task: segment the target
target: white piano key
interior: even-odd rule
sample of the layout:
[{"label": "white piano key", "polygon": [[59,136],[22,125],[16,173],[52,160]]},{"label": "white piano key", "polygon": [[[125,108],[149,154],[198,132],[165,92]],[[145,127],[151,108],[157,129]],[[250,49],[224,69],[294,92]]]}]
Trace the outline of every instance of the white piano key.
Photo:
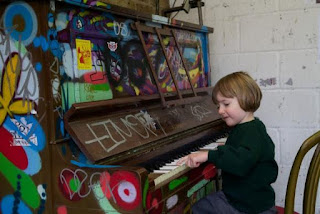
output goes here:
[{"label": "white piano key", "polygon": [[178,167],[178,165],[167,165],[160,167],[159,170],[172,170]]},{"label": "white piano key", "polygon": [[162,175],[161,175],[154,180],[154,182],[155,186],[156,186],[165,181],[169,179],[173,179],[172,178],[177,176],[178,174],[186,171],[190,169],[189,167],[184,164],[178,167],[173,170],[169,171],[166,172],[168,173],[162,173]]},{"label": "white piano key", "polygon": [[216,146],[221,145],[219,143],[215,142],[207,145],[205,146]]},{"label": "white piano key", "polygon": [[177,163],[178,162],[173,162],[166,164],[166,166],[178,166]]},{"label": "white piano key", "polygon": [[164,174],[170,172],[170,170],[153,170],[153,173],[160,174]]},{"label": "white piano key", "polygon": [[217,148],[217,146],[206,146],[201,148],[203,151],[203,149],[208,150],[213,150]]},{"label": "white piano key", "polygon": [[177,159],[176,158],[173,162],[169,163],[165,164],[169,166],[172,165],[177,165],[177,163],[181,158]]},{"label": "white piano key", "polygon": [[219,143],[225,143],[227,141],[227,137],[225,137],[223,138],[217,139],[216,142]]},{"label": "white piano key", "polygon": [[217,143],[214,143],[207,145],[201,148],[201,150],[213,150],[217,148],[219,144]]}]

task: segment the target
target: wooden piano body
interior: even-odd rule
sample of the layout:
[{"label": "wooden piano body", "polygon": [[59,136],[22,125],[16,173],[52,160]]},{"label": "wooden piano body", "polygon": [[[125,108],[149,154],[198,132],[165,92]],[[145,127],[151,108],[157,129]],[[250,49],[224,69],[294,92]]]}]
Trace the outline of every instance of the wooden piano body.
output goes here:
[{"label": "wooden piano body", "polygon": [[196,169],[180,168],[165,174],[152,173],[154,169],[167,160],[192,151],[208,141],[224,135],[227,131],[225,124],[221,121],[211,100],[209,52],[208,47],[208,35],[214,29],[174,20],[169,21],[161,17],[140,13],[108,4],[102,1],[2,1],[0,8],[2,15],[0,31],[0,68],[1,72],[0,121],[0,213],[56,213],[60,214],[83,213],[190,213],[190,205],[209,192],[214,191],[216,168],[211,164],[204,164]]},{"label": "wooden piano body", "polygon": [[[84,164],[73,160],[74,165],[84,166],[80,169],[76,167],[60,169],[53,174],[60,174],[60,183],[70,183],[69,179],[75,176],[79,179],[79,184],[90,182],[91,188],[86,190],[79,187],[75,192],[66,188],[64,194],[70,199],[74,197],[82,197],[90,193],[95,196],[95,201],[102,194],[107,197],[111,205],[104,211],[111,212],[116,207],[117,212],[124,213],[183,213],[186,208],[187,212],[191,203],[196,200],[199,191],[211,191],[216,188],[215,177],[217,170],[212,164],[204,164],[200,167],[192,170],[182,165],[181,169],[163,174],[157,174],[152,171],[161,161],[172,158],[177,158],[181,154],[192,151],[204,141],[213,140],[225,135],[227,129],[219,118],[209,95],[201,96],[201,102],[167,108],[163,108],[159,99],[146,105],[144,101],[130,103],[124,98],[123,103],[108,101],[90,103],[74,104],[66,115],[65,120],[66,127],[76,143],[90,161],[97,164]],[[64,160],[58,149],[55,153],[54,159]],[[83,206],[83,210],[93,205],[81,204],[77,209]]]}]

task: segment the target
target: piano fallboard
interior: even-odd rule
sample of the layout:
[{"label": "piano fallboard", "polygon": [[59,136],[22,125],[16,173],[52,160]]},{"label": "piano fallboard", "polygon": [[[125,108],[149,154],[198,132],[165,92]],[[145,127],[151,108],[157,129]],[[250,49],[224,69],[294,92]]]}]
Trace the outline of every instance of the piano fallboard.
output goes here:
[{"label": "piano fallboard", "polygon": [[65,125],[68,132],[78,146],[88,159],[94,163],[102,162],[110,164],[121,161],[122,157],[126,158],[143,153],[151,149],[154,150],[164,145],[173,144],[185,135],[190,130],[201,127],[205,129],[210,129],[210,124],[215,123],[220,120],[216,108],[211,99],[211,96],[201,96],[200,102],[164,109],[161,105],[152,103],[148,105],[144,105],[140,102],[126,104],[126,106],[114,104],[110,105],[106,104],[104,108],[99,109],[99,111],[91,112],[89,106],[84,113],[81,104],[75,105],[75,103],[65,116]]}]

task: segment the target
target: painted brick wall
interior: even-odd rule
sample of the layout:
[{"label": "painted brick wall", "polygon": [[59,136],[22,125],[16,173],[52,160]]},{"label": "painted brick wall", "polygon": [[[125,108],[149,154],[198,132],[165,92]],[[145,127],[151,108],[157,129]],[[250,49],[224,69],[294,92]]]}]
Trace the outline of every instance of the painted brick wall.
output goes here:
[{"label": "painted brick wall", "polygon": [[[210,43],[212,78],[213,83],[226,74],[240,70],[246,70],[256,79],[263,92],[263,98],[261,106],[256,115],[264,121],[271,136],[276,146],[276,159],[279,165],[279,176],[274,186],[276,193],[276,204],[282,206],[284,205],[286,187],[289,174],[294,158],[300,146],[304,140],[319,129],[320,64],[318,47],[319,31],[320,4],[316,4],[314,0],[266,0],[262,1],[250,0],[202,0],[206,3],[203,12],[204,25],[214,27],[214,32],[210,37]],[[303,164],[298,181],[298,188],[296,194],[295,211],[302,212],[303,191],[307,170],[312,155],[308,154]],[[195,23],[198,23],[197,9],[193,9],[188,13],[179,13],[175,18]],[[320,197],[319,193],[316,213],[320,213]],[[177,1],[176,6],[182,3]]]}]

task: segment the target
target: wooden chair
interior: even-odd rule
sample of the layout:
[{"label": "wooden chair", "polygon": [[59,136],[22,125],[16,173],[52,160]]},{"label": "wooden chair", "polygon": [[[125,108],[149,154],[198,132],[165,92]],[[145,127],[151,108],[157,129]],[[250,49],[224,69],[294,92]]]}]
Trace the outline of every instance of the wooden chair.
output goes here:
[{"label": "wooden chair", "polygon": [[[297,181],[299,172],[302,161],[306,154],[316,145],[316,149],[314,153],[308,169],[307,177],[305,183],[304,195],[303,200],[303,214],[314,214],[315,212],[316,199],[317,193],[320,174],[320,131],[318,131],[303,142],[295,158],[293,165],[291,169],[289,178],[287,186],[285,202],[284,213],[287,214],[297,213],[294,210],[294,203]],[[279,213],[283,213],[283,209],[279,208]]]}]

